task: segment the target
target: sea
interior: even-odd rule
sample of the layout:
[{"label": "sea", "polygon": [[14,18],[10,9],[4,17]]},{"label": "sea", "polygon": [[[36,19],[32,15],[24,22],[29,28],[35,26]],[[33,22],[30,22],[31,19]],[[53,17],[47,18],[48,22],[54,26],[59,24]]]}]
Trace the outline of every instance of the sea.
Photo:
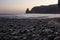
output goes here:
[{"label": "sea", "polygon": [[43,13],[39,14],[35,13],[34,15],[34,13],[30,14],[26,13],[28,14],[25,13],[21,14],[23,13],[17,14],[18,13],[14,14],[1,14],[0,17],[9,18],[19,18],[17,19],[26,18],[40,18],[38,19],[45,18],[53,18],[60,17],[60,14],[41,14]]}]

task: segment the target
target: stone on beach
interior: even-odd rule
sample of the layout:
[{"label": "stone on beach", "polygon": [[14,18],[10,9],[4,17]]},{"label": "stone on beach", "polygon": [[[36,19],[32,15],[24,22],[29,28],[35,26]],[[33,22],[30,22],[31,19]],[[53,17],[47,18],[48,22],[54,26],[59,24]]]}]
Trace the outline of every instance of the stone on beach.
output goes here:
[{"label": "stone on beach", "polygon": [[[0,19],[1,20],[2,20],[0,24],[0,39],[3,40],[58,40],[60,36],[60,30],[59,32],[60,28],[60,26],[59,28],[60,24],[59,26],[60,22],[55,21],[55,19],[7,19],[5,18],[4,20]],[[5,23],[5,21],[6,21],[6,22]]]}]

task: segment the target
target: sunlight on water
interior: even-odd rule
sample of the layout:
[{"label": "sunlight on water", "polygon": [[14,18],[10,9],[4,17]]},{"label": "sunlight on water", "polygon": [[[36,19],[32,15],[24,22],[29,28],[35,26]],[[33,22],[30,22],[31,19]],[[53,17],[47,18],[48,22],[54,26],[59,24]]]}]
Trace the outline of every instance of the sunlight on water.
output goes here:
[{"label": "sunlight on water", "polygon": [[56,17],[60,17],[60,14],[23,14],[19,15],[16,16],[18,16],[29,17],[41,17],[45,16],[51,18]]},{"label": "sunlight on water", "polygon": [[20,14],[8,15],[0,15],[0,17],[5,17],[16,18],[24,18],[35,17],[43,17],[41,18],[46,17],[44,18],[48,17],[49,18],[60,17],[60,14],[28,14],[24,13],[26,14]]}]

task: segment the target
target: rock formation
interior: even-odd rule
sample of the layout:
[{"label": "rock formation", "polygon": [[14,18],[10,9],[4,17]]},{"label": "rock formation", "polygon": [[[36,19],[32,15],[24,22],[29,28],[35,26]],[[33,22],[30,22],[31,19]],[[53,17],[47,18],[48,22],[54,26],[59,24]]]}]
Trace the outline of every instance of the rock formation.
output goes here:
[{"label": "rock formation", "polygon": [[58,4],[55,4],[46,6],[42,5],[44,6],[37,6],[33,7],[30,11],[26,11],[26,13],[45,13],[43,14],[47,13],[51,14],[54,13],[55,14],[60,13],[60,0],[58,0]]},{"label": "rock formation", "polygon": [[27,8],[26,13],[27,13],[31,12],[29,10],[29,8]]},{"label": "rock formation", "polygon": [[58,13],[59,11],[59,9],[57,5],[50,5],[48,6],[42,6],[34,7],[31,9],[31,13]]}]

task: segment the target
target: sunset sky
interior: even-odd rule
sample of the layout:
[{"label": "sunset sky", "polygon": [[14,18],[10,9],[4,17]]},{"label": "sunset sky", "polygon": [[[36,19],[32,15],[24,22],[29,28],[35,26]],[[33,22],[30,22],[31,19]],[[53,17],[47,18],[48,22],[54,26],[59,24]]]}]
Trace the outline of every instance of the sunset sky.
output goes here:
[{"label": "sunset sky", "polygon": [[25,12],[25,11],[28,7],[30,9],[35,6],[48,5],[53,4],[57,4],[58,0],[0,0],[0,13],[18,13]]}]

